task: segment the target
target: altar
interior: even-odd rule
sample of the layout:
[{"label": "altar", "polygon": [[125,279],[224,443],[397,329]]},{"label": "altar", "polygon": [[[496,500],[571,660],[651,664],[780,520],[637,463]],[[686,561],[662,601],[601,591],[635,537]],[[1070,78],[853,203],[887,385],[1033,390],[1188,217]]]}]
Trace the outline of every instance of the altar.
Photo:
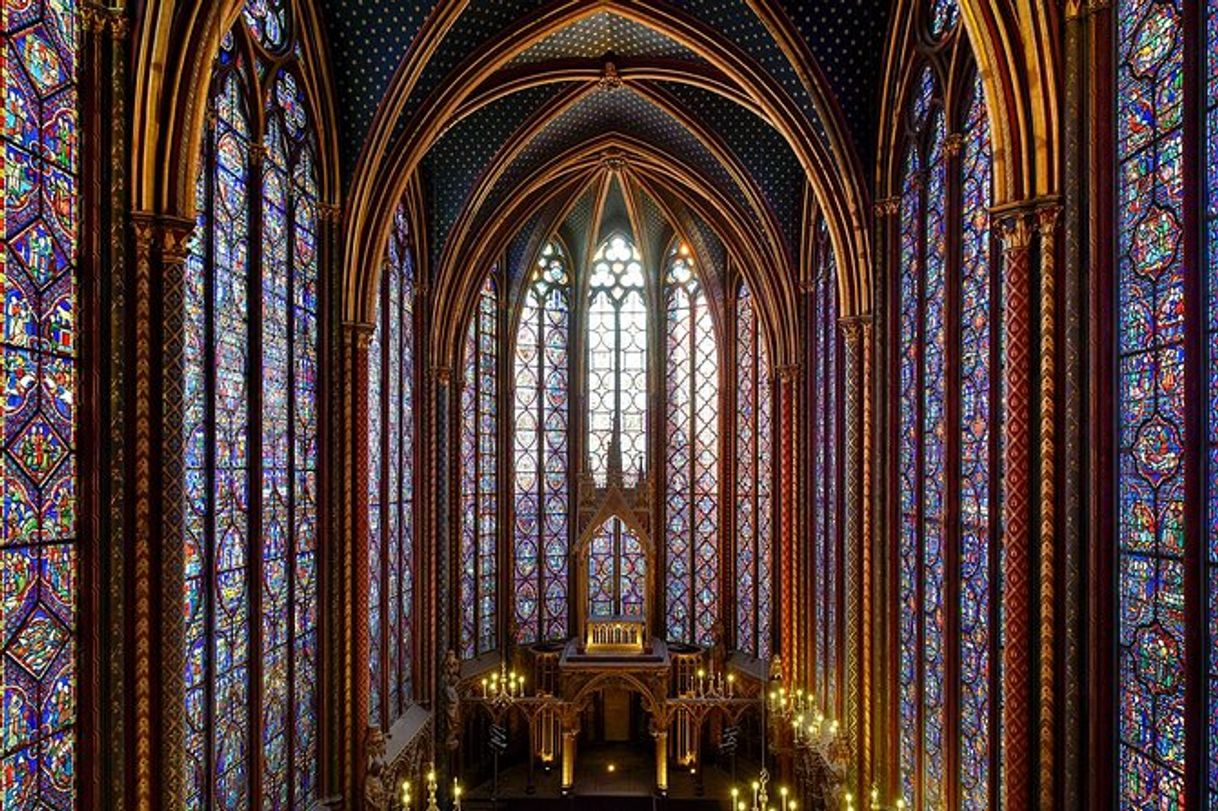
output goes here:
[{"label": "altar", "polygon": [[711,649],[666,642],[658,631],[662,623],[656,610],[657,574],[655,546],[647,530],[648,504],[634,496],[647,488],[626,491],[612,486],[595,494],[595,508],[584,512],[583,531],[571,554],[575,598],[572,602],[574,634],[569,640],[519,647],[492,673],[466,683],[462,702],[466,711],[488,713],[495,729],[505,729],[513,718],[527,729],[530,784],[534,764],[560,767],[562,793],[569,796],[576,784],[581,736],[587,736],[586,719],[591,715],[601,718],[601,741],[629,738],[619,726],[633,718],[630,708],[640,709],[645,725],[635,739],[650,738],[654,756],[654,791],[661,796],[667,793],[670,762],[696,773],[700,765],[705,723],[716,713],[718,727],[738,725],[744,712],[758,709],[764,675],[747,669],[729,672],[720,646]]}]

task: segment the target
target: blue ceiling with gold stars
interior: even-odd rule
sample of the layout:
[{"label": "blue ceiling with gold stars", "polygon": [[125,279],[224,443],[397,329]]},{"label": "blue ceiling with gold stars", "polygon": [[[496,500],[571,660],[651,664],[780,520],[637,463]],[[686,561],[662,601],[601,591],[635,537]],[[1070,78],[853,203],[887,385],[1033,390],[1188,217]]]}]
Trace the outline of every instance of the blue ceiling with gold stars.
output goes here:
[{"label": "blue ceiling with gold stars", "polygon": [[[436,0],[323,0],[336,86],[344,171],[350,174],[378,106],[419,29],[438,4]],[[866,167],[874,137],[880,64],[891,0],[788,0],[781,4],[808,44],[835,93]],[[573,56],[594,57],[611,50],[621,55],[695,59],[686,49],[643,26],[609,13],[599,13],[548,38],[517,58],[518,63]],[[543,5],[537,0],[472,0],[443,40],[414,91],[401,122],[469,54],[515,20]],[[726,36],[776,78],[809,113],[812,108],[790,63],[744,0],[677,0],[675,4]]]},{"label": "blue ceiling with gold stars", "polygon": [[[806,172],[784,136],[765,119],[721,93],[693,82],[633,77],[621,86],[611,74],[599,85],[593,78],[611,60],[621,69],[653,64],[669,71],[687,65],[691,75],[719,76],[706,58],[663,33],[607,7],[549,33],[493,73],[478,62],[482,50],[525,21],[545,14],[547,0],[468,0],[431,51],[396,120],[389,122],[394,142],[423,125],[428,103],[461,75],[477,75],[486,87],[555,68],[583,67],[579,78],[514,90],[445,124],[443,134],[430,146],[417,167],[426,202],[431,268],[438,266],[463,215],[476,235],[520,198],[522,186],[558,156],[609,134],[621,135],[686,167],[702,188],[729,204],[755,234],[773,235],[793,260],[800,255]],[[863,167],[870,167],[880,68],[890,0],[792,0],[776,10],[787,15],[827,79],[831,105],[821,109],[762,17],[744,0],[669,0],[671,17],[715,31],[727,48],[764,71],[828,146],[826,116],[840,116]],[[412,44],[429,17],[442,11],[440,0],[324,0],[337,102],[343,174],[348,183],[381,103],[404,59],[413,58]],[[658,200],[646,200],[651,209],[682,210],[685,230],[704,254],[723,254],[723,245],[705,223],[697,222],[672,180],[653,187]],[[535,228],[546,219],[530,210],[518,214]],[[527,249],[517,240],[512,243],[517,263]]]}]

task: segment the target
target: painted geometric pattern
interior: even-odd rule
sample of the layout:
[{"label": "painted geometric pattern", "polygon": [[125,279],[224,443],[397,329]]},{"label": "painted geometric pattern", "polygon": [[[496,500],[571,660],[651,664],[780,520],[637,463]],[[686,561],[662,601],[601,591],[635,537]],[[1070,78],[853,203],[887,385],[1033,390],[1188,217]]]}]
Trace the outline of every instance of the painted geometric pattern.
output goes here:
[{"label": "painted geometric pattern", "polygon": [[567,574],[569,493],[568,476],[569,370],[568,341],[569,337],[570,277],[566,257],[559,242],[550,242],[543,248],[522,304],[515,341],[514,470],[514,601],[518,643],[567,638]]},{"label": "painted geometric pattern", "polygon": [[772,403],[768,353],[748,286],[742,284],[736,300],[737,406],[736,420],[737,482],[736,540],[735,565],[736,581],[737,649],[763,659],[770,657],[770,637],[773,506],[773,462]]},{"label": "painted geometric pattern", "polygon": [[404,711],[411,697],[413,630],[410,620],[413,591],[413,352],[413,268],[405,208],[400,204],[395,212],[369,351],[369,581],[370,723],[387,730]]},{"label": "painted geometric pattern", "polygon": [[691,250],[681,242],[670,249],[665,276],[667,311],[667,414],[666,521],[667,565],[666,577],[667,639],[699,645],[713,645],[718,609],[719,417],[719,373],[718,342],[707,297],[697,278]]},{"label": "painted geometric pattern", "polygon": [[461,419],[461,492],[462,526],[460,558],[461,653],[464,658],[471,658],[494,649],[497,645],[497,510],[498,416],[497,412],[498,312],[496,288],[493,269],[482,287],[465,339]]},{"label": "painted geometric pattern", "polygon": [[78,217],[77,4],[72,0],[5,0],[0,3],[0,71],[4,85],[5,113],[1,140],[4,196],[0,214],[0,285],[4,306],[4,331],[0,343],[5,372],[5,400],[0,425],[0,478],[3,482],[3,536],[0,540],[0,675],[3,687],[3,739],[0,745],[0,805],[7,809],[70,809],[75,803],[76,682],[76,459],[75,455],[76,381],[76,269]]},{"label": "painted geometric pattern", "polygon": [[598,487],[606,484],[614,451],[618,454],[625,486],[632,487],[643,472],[647,447],[647,379],[648,313],[644,296],[644,273],[638,249],[628,237],[620,234],[611,237],[600,246],[593,261],[590,280],[590,303],[588,315],[588,457],[590,470]]},{"label": "painted geometric pattern", "polygon": [[1117,114],[1118,152],[1118,323],[1119,479],[1118,575],[1119,589],[1118,676],[1119,803],[1122,808],[1185,807],[1185,748],[1184,475],[1183,455],[1186,372],[1184,364],[1184,315],[1182,123],[1183,35],[1180,0],[1118,0],[1115,16],[1118,22]]}]

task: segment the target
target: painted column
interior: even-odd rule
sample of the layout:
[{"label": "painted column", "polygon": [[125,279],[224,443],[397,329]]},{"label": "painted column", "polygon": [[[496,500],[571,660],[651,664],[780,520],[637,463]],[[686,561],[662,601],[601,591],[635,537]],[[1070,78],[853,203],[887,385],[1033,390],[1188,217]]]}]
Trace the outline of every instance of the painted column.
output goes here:
[{"label": "painted column", "polygon": [[366,758],[370,690],[368,622],[368,512],[366,506],[368,483],[368,348],[374,325],[362,322],[347,321],[342,324],[342,433],[348,440],[344,454],[343,503],[350,506],[349,520],[345,523],[344,540],[337,542],[343,564],[334,620],[344,631],[339,667],[342,674],[341,724],[337,742],[343,765],[341,785],[344,801],[353,801],[362,796],[367,762]]},{"label": "painted column", "polygon": [[1039,640],[1039,808],[1054,808],[1055,774],[1055,718],[1056,614],[1056,546],[1057,376],[1057,292],[1056,239],[1060,207],[1055,201],[1043,205],[1036,210],[1036,226],[1039,234],[1040,284],[1040,359],[1039,482],[1040,488],[1039,589],[1040,621]]},{"label": "painted column", "polygon": [[844,430],[844,481],[845,503],[843,556],[842,563],[844,607],[844,717],[841,725],[850,749],[847,789],[857,797],[861,796],[861,766],[863,749],[861,648],[864,631],[861,609],[862,588],[862,523],[864,508],[862,497],[862,404],[863,392],[862,365],[863,321],[856,316],[838,320],[844,341],[844,366],[843,370],[845,401]]},{"label": "painted column", "polygon": [[184,632],[181,605],[183,586],[182,508],[184,476],[182,443],[184,322],[183,269],[194,222],[138,212],[132,215],[136,252],[134,258],[134,393],[132,479],[134,515],[133,540],[134,648],[135,808],[146,809],[177,806],[182,793],[183,681]]},{"label": "painted column", "polygon": [[1003,506],[1005,559],[1003,564],[1006,637],[1003,652],[1003,789],[1009,811],[1022,811],[1032,806],[1034,738],[1032,732],[1032,523],[1032,371],[1031,282],[1029,260],[1031,225],[1025,210],[995,212],[1003,242],[1005,279],[1003,320],[1006,344],[1004,379],[1006,398],[1003,426],[1003,456],[1005,487]]}]

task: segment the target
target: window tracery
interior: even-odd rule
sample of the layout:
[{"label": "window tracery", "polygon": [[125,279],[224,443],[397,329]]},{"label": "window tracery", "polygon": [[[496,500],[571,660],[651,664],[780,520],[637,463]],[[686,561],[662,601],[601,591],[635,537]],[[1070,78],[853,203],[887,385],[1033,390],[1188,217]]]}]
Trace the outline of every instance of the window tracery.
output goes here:
[{"label": "window tracery", "polygon": [[[186,467],[185,574],[187,806],[193,808],[239,808],[252,801],[251,785],[261,785],[263,803],[276,807],[309,804],[315,794],[317,721],[317,484],[318,184],[310,116],[290,59],[254,66],[239,55],[238,40],[252,35],[243,22],[226,35],[212,77],[215,123],[206,138],[196,189],[198,220],[185,271],[184,439]],[[264,98],[252,76],[256,67],[272,75]]]},{"label": "window tracery", "polygon": [[369,584],[370,722],[387,731],[404,712],[412,697],[414,626],[414,504],[415,390],[414,265],[405,205],[399,205],[395,212],[377,307],[377,314],[369,346]]},{"label": "window tracery", "polygon": [[[992,175],[988,115],[979,75],[974,70],[965,81],[942,81],[934,52],[915,56],[920,64],[908,89],[900,174],[899,263],[895,271],[895,368],[897,392],[896,454],[899,521],[897,526],[899,750],[902,794],[916,807],[991,808],[997,803],[1000,641],[998,616],[1000,597],[997,493],[1001,479],[998,450],[1001,371],[1000,265],[990,225]],[[928,6],[931,35],[941,38],[964,36],[954,2],[934,2]]]},{"label": "window tracery", "polygon": [[523,297],[515,339],[514,471],[515,475],[514,530],[514,594],[517,641],[527,643],[568,637],[567,568],[571,500],[569,496],[569,335],[571,283],[567,257],[559,242],[545,245]]}]

